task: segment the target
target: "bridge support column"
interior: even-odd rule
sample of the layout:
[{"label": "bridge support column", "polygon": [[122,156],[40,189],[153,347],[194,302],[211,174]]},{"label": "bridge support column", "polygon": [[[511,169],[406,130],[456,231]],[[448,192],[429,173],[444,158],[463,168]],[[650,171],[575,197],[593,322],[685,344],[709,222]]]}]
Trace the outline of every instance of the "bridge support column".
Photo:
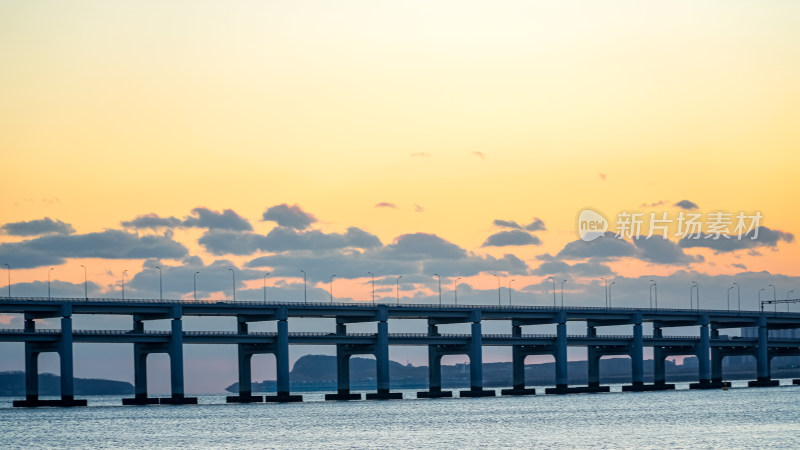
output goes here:
[{"label": "bridge support column", "polygon": [[[26,399],[12,402],[14,407],[60,406],[64,407],[77,406],[86,406],[88,401],[74,398],[73,351],[72,353],[73,339],[71,316],[71,307],[62,307],[61,328],[61,333],[56,343],[35,343],[25,342],[26,364]],[[60,400],[40,400],[38,390],[38,355],[45,351],[54,351],[59,354],[60,372]],[[25,325],[25,331],[35,331],[35,323],[32,318],[26,316]]]},{"label": "bridge support column", "polygon": [[567,349],[567,335],[566,322],[565,318],[560,318],[559,322],[557,325],[556,339],[554,352],[556,376],[556,388],[546,388],[545,393],[550,394],[565,394],[577,391],[570,391],[568,384],[568,372]]},{"label": "bridge support column", "polygon": [[[667,384],[665,376],[665,361],[667,356],[664,347],[657,345],[653,345],[653,362],[654,382],[653,389],[658,390],[671,390],[675,388],[675,384]],[[653,338],[662,338],[663,336],[662,328],[655,323],[653,326]]]},{"label": "bridge support column", "polygon": [[[443,355],[436,344],[428,344],[429,387],[428,391],[421,391],[417,392],[417,398],[434,398],[453,397],[452,391],[443,391],[441,377],[441,359]],[[439,336],[437,325],[429,321],[428,326],[428,336]]]},{"label": "bridge support column", "polygon": [[[535,395],[536,390],[532,388],[526,388],[525,381],[525,361],[526,355],[521,346],[516,345],[512,347],[512,389],[505,389],[501,390],[501,395]],[[522,336],[521,326],[517,325],[512,325],[512,337],[518,338]]]},{"label": "bridge support column", "polygon": [[396,392],[394,393],[390,392],[389,353],[388,313],[386,317],[381,317],[381,319],[377,324],[377,339],[375,351],[377,375],[377,393],[366,393],[366,399],[371,400],[402,399],[402,393]]},{"label": "bridge support column", "polygon": [[182,319],[179,317],[171,319],[171,335],[169,345],[171,392],[171,397],[159,399],[160,404],[170,404],[174,405],[181,404],[197,404],[197,397],[185,397],[184,385],[183,348]]},{"label": "bridge support column", "polygon": [[699,342],[696,347],[696,355],[698,362],[699,371],[698,375],[699,383],[690,383],[690,389],[704,389],[717,388],[711,382],[710,359],[710,334],[708,318],[704,316],[701,321]]},{"label": "bridge support column", "polygon": [[653,390],[654,386],[644,385],[644,364],[643,349],[644,347],[641,317],[639,316],[633,326],[633,340],[630,353],[632,373],[632,384],[629,386],[623,386],[623,391],[646,391]]},{"label": "bridge support column", "polygon": [[758,326],[758,343],[756,356],[757,362],[757,380],[748,382],[748,386],[753,387],[769,387],[779,385],[779,380],[771,380],[770,369],[770,362],[768,348],[768,330],[766,322],[766,318],[763,314],[759,317]]},{"label": "bridge support column", "polygon": [[473,321],[471,328],[471,337],[469,349],[470,371],[470,390],[460,392],[460,397],[479,397],[496,396],[495,390],[487,390],[483,389],[482,354],[482,332],[480,311],[474,311],[472,319]]},{"label": "bridge support column", "polygon": [[[711,350],[711,384],[716,387],[722,388],[723,387],[730,387],[732,383],[723,381],[722,363],[724,356],[720,348],[712,347]],[[711,328],[711,338],[719,338],[719,330],[716,328]]]},{"label": "bridge support column", "polygon": [[277,339],[275,351],[277,388],[277,396],[265,396],[265,402],[301,402],[303,399],[302,395],[291,395],[290,390],[289,346],[288,318],[284,317],[277,321]]},{"label": "bridge support column", "polygon": [[[351,355],[346,344],[336,344],[337,370],[337,394],[325,394],[325,400],[362,400],[362,394],[350,393],[350,384],[349,363]],[[336,333],[340,335],[346,334],[346,324],[342,323],[336,323]]]},{"label": "bridge support column", "polygon": [[[134,385],[135,393],[133,398],[122,398],[122,405],[138,405],[159,404],[159,398],[148,398],[147,377],[147,358],[149,353],[144,344],[138,343],[133,343],[134,371]],[[132,332],[137,333],[144,333],[144,325],[142,321],[134,319]]]},{"label": "bridge support column", "polygon": [[[231,403],[250,403],[263,401],[263,396],[252,396],[252,367],[251,363],[253,354],[245,344],[237,344],[237,351],[238,373],[238,396],[226,396],[226,402]],[[241,335],[248,335],[248,323],[240,319],[237,322],[237,333]]]}]

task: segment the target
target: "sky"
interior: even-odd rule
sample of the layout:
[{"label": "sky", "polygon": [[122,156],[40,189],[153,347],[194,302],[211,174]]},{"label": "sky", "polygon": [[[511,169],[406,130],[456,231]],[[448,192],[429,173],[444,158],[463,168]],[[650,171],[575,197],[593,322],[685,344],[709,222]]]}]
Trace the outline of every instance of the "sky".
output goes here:
[{"label": "sky", "polygon": [[[651,280],[656,281],[660,306],[687,307],[691,282],[698,282],[702,307],[727,308],[733,282],[740,283],[742,308],[758,309],[758,300],[800,293],[798,182],[800,131],[800,42],[796,25],[800,4],[779,1],[578,2],[574,1],[430,1],[251,2],[9,1],[0,4],[0,263],[9,265],[0,278],[1,295],[11,275],[12,295],[47,296],[69,297],[83,297],[85,265],[88,295],[119,298],[124,277],[127,298],[158,298],[160,266],[165,298],[192,299],[195,271],[199,298],[231,298],[234,272],[237,299],[303,301],[303,270],[307,273],[309,301],[371,301],[371,272],[375,273],[377,301],[438,302],[437,273],[441,276],[443,301],[465,303],[484,304],[499,301],[545,306],[561,296],[562,279],[565,304],[602,306],[606,301],[603,278],[612,283],[613,305],[648,306]],[[736,215],[761,216],[758,236],[682,238],[676,222],[679,215],[699,214],[706,234],[712,213]],[[672,219],[667,240],[614,236],[625,213]],[[78,376],[100,372],[115,379],[132,379],[132,371],[76,350]],[[578,218],[586,208],[602,214],[611,233],[589,243],[579,239]],[[206,365],[213,381],[187,380],[197,390],[216,391],[230,378],[224,362],[187,358],[187,364]],[[22,366],[21,350],[4,343],[1,370]],[[392,358],[425,363],[424,352],[400,350]],[[20,317],[0,315],[0,326],[20,327]],[[117,318],[102,318],[104,325],[128,328]],[[508,360],[508,354],[486,351],[488,360]],[[219,349],[219,358],[234,358],[234,351]]]}]

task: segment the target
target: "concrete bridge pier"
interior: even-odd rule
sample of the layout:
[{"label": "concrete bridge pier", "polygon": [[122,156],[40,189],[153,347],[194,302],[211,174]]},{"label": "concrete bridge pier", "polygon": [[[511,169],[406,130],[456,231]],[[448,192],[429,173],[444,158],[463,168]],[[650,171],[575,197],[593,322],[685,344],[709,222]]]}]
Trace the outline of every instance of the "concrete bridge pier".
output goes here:
[{"label": "concrete bridge pier", "polygon": [[[447,351],[448,346],[441,346],[433,344],[428,344],[429,387],[428,391],[421,391],[417,392],[417,398],[434,398],[453,397],[452,391],[443,391],[441,377],[441,358],[446,354],[452,354],[452,351]],[[429,320],[428,327],[428,336],[439,336],[438,327],[435,323]]]},{"label": "concrete bridge pier", "polygon": [[482,341],[481,318],[480,311],[473,311],[472,315],[471,338],[469,346],[470,374],[470,390],[466,391],[460,391],[460,397],[487,397],[496,395],[495,390],[487,390],[483,389],[482,367]]},{"label": "concrete bridge pier", "polygon": [[375,351],[377,379],[377,393],[366,393],[366,399],[373,400],[402,399],[402,393],[396,392],[390,392],[389,353],[388,313],[385,308],[382,308],[377,326],[377,339]]},{"label": "concrete bridge pier", "polygon": [[[359,393],[350,393],[350,380],[349,365],[350,359],[353,354],[349,345],[343,344],[336,344],[337,370],[337,394],[325,394],[325,400],[361,400],[363,396]],[[336,327],[336,335],[346,335],[346,323],[337,322]]]},{"label": "concrete bridge pier", "polygon": [[699,383],[690,383],[690,389],[713,389],[721,387],[711,384],[710,355],[710,334],[708,316],[703,316],[700,321],[700,336],[699,343],[696,345],[695,352],[698,362],[699,371],[698,375]]},{"label": "concrete bridge pier", "polygon": [[[526,388],[525,379],[525,360],[527,355],[522,346],[512,346],[512,389],[501,389],[501,395],[536,395],[536,390],[532,388]],[[512,337],[522,337],[522,332],[521,325],[512,325]]]},{"label": "concrete bridge pier", "polygon": [[[666,383],[665,374],[665,360],[668,355],[664,348],[660,346],[653,346],[653,367],[654,379],[653,390],[671,390],[675,388],[675,385]],[[663,338],[663,332],[658,323],[654,323],[653,328],[653,338]]]},{"label": "concrete bridge pier", "polygon": [[277,391],[275,396],[264,396],[265,402],[301,402],[303,399],[302,395],[294,395],[290,393],[289,343],[288,318],[283,310],[282,316],[277,322],[277,339],[275,351],[276,367]]},{"label": "concrete bridge pier", "polygon": [[748,387],[765,387],[778,386],[780,381],[771,379],[770,368],[770,362],[768,346],[768,330],[766,321],[766,317],[762,314],[758,320],[758,343],[756,355],[757,363],[757,380],[748,382]]},{"label": "concrete bridge pier", "polygon": [[588,387],[568,387],[568,380],[567,339],[566,317],[562,311],[559,315],[556,330],[556,341],[553,355],[555,358],[556,384],[556,388],[545,388],[545,394],[557,394],[580,393],[591,392]]},{"label": "concrete bridge pier", "polygon": [[171,390],[171,397],[159,399],[160,404],[169,404],[173,405],[186,404],[197,404],[197,397],[185,397],[184,388],[183,340],[182,321],[179,315],[171,320],[171,333],[169,345],[170,370]]},{"label": "concrete bridge pier", "polygon": [[[251,364],[253,353],[247,344],[237,344],[238,375],[238,382],[239,390],[238,395],[226,397],[226,402],[231,403],[248,403],[261,402],[264,400],[263,396],[252,396],[252,369]],[[248,323],[240,319],[237,322],[237,334],[244,335],[248,334]]]},{"label": "concrete bridge pier", "polygon": [[[36,343],[30,342],[25,342],[26,371],[25,375],[26,385],[26,399],[13,401],[13,406],[18,407],[57,406],[63,407],[76,406],[87,406],[87,400],[74,398],[73,334],[72,331],[71,306],[65,305],[60,310],[61,333],[57,341]],[[59,354],[60,372],[60,400],[39,400],[38,369],[38,355],[45,352],[55,352]],[[33,316],[26,314],[25,319],[25,331],[35,332],[35,324]]]},{"label": "concrete bridge pier", "polygon": [[[600,360],[604,353],[599,347],[590,345],[587,348],[587,370],[588,384],[587,388],[570,388],[574,391],[577,389],[585,389],[585,392],[609,392],[610,388],[607,386],[600,386],[599,366]],[[597,336],[596,326],[588,325],[587,328],[587,337],[593,338]]]},{"label": "concrete bridge pier", "polygon": [[[151,346],[139,343],[134,343],[134,380],[135,396],[132,398],[122,398],[123,405],[140,405],[159,404],[159,398],[148,397],[147,380],[147,357],[150,352],[146,349]],[[132,332],[137,333],[144,333],[143,321],[134,319]]]},{"label": "concrete bridge pier", "polygon": [[629,355],[631,359],[632,379],[632,384],[627,386],[622,387],[622,391],[632,391],[637,392],[655,390],[652,385],[644,385],[644,360],[643,351],[644,347],[643,338],[642,320],[639,314],[633,326],[633,340],[630,347],[630,351]]}]

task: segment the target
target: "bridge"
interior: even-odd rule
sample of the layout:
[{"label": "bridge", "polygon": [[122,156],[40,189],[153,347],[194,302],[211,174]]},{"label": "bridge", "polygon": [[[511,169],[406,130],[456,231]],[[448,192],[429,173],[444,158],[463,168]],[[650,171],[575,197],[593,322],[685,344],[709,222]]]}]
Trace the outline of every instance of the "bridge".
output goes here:
[{"label": "bridge", "polygon": [[[754,387],[779,385],[770,375],[770,360],[777,356],[800,356],[800,339],[770,337],[769,330],[800,329],[800,313],[681,309],[461,305],[342,303],[308,303],[136,300],[14,297],[0,300],[0,314],[24,315],[23,329],[0,329],[0,342],[24,342],[26,399],[13,401],[14,406],[86,406],[87,400],[74,398],[73,349],[75,343],[116,343],[133,344],[135,396],[123,399],[125,405],[197,403],[197,399],[184,394],[183,344],[236,344],[238,355],[239,395],[227,397],[227,402],[301,402],[303,397],[289,392],[289,345],[335,345],[337,360],[337,393],[325,395],[327,400],[362,400],[361,394],[350,392],[349,358],[354,355],[373,354],[376,360],[378,391],[366,394],[366,399],[400,399],[403,394],[391,391],[389,373],[389,345],[426,346],[428,350],[429,387],[416,395],[421,398],[453,397],[453,392],[442,389],[441,360],[444,355],[465,354],[470,360],[470,389],[459,392],[461,397],[495,396],[497,392],[483,388],[482,353],[483,346],[512,347],[512,388],[502,390],[501,395],[531,395],[537,392],[525,385],[524,362],[528,355],[552,355],[555,360],[555,386],[544,390],[549,394],[608,392],[610,387],[600,385],[599,358],[608,355],[629,355],[631,362],[632,383],[623,387],[624,392],[675,389],[665,378],[665,358],[677,355],[692,355],[698,357],[698,382],[689,386],[695,390],[730,386],[723,378],[722,361],[727,356],[754,355],[758,378],[748,383]],[[60,400],[39,399],[38,383],[38,355],[51,351],[59,354],[61,391]],[[251,357],[266,352],[276,357],[277,395],[257,396],[252,394]],[[154,353],[169,354],[171,396],[160,399],[147,395],[147,355]],[[72,325],[73,315],[114,315],[131,316],[131,328],[124,330],[75,330]],[[588,383],[585,387],[568,385],[567,347],[586,347],[588,358]],[[183,318],[189,316],[236,318],[237,331],[183,331]],[[331,332],[290,332],[288,318],[334,318],[337,327]],[[421,319],[427,321],[427,333],[389,333],[388,320]],[[644,347],[652,347],[654,358],[654,383],[644,383]],[[508,334],[483,334],[482,325],[489,321],[511,322]],[[440,334],[440,324],[471,324],[471,334]],[[720,335],[720,330],[757,327],[757,337],[745,338]],[[699,336],[670,336],[663,333],[666,328],[699,326]],[[523,334],[523,326],[555,324],[556,334]],[[598,335],[598,327],[631,326],[631,335]],[[376,323],[375,333],[347,333],[348,323]],[[276,332],[249,332],[250,322],[276,322]],[[145,330],[146,321],[168,319],[170,331]],[[60,319],[59,329],[36,329],[36,319]],[[586,334],[567,335],[567,322],[585,323]],[[643,322],[652,325],[652,335],[643,335]]]}]

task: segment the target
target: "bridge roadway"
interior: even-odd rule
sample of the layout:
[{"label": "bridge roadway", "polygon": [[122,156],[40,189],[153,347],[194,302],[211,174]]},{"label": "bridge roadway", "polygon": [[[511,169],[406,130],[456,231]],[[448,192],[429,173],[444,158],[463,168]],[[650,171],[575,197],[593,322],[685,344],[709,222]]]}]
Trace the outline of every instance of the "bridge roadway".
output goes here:
[{"label": "bridge roadway", "polygon": [[[367,399],[402,398],[400,393],[390,392],[388,345],[427,345],[429,357],[429,389],[418,393],[418,397],[449,397],[454,394],[441,388],[441,357],[452,354],[466,354],[470,361],[470,389],[461,392],[461,397],[492,396],[496,391],[482,389],[482,346],[508,346],[512,347],[513,388],[501,391],[505,395],[532,395],[536,391],[524,385],[524,359],[530,355],[553,355],[556,365],[556,387],[544,390],[548,393],[608,392],[609,388],[599,384],[599,359],[606,355],[627,355],[631,358],[632,384],[622,389],[632,391],[673,389],[674,385],[665,383],[664,358],[674,355],[694,355],[699,358],[698,381],[690,386],[697,389],[718,388],[730,384],[723,381],[722,359],[730,355],[754,355],[758,376],[749,386],[773,386],[779,383],[770,377],[770,361],[773,357],[800,355],[800,339],[769,337],[769,330],[800,328],[800,314],[746,311],[669,309],[466,305],[319,303],[129,300],[56,298],[0,298],[0,314],[23,314],[24,329],[0,329],[0,342],[21,342],[25,343],[26,399],[13,402],[15,406],[85,406],[86,400],[74,399],[72,344],[77,343],[133,343],[135,397],[123,400],[124,404],[177,404],[196,403],[196,398],[185,397],[183,386],[183,344],[226,344],[237,345],[240,395],[228,397],[228,402],[299,401],[303,398],[289,392],[289,345],[336,345],[338,393],[325,396],[331,400],[361,399],[361,394],[350,393],[349,360],[353,354],[375,354],[377,369],[377,393],[367,393]],[[277,395],[264,397],[252,395],[250,361],[253,354],[270,353],[276,356]],[[58,352],[61,366],[61,400],[40,400],[38,392],[38,354],[45,352]],[[167,353],[170,357],[171,397],[153,398],[147,395],[146,360],[150,353]],[[72,315],[131,315],[132,327],[128,330],[72,330]],[[587,347],[589,385],[567,386],[567,347]],[[237,331],[183,331],[183,316],[224,316],[237,318]],[[288,332],[289,318],[335,318],[336,332]],[[388,319],[424,319],[428,325],[428,333],[388,333]],[[654,384],[645,384],[643,374],[643,347],[654,348]],[[482,334],[481,324],[491,319],[511,322],[510,334]],[[742,338],[720,335],[720,329],[757,327],[758,337]],[[437,330],[440,324],[471,323],[470,334],[442,334]],[[556,324],[556,335],[522,334],[522,326]],[[663,328],[699,326],[699,336],[664,336]],[[598,335],[597,327],[631,325],[632,335]],[[376,333],[347,333],[347,323],[376,322]],[[277,332],[248,332],[249,322],[276,321]],[[144,330],[145,321],[170,319],[170,331]],[[586,323],[586,335],[567,335],[566,324],[570,321]],[[36,329],[36,319],[60,319],[60,329]],[[651,322],[654,334],[644,336],[641,324]]]}]

